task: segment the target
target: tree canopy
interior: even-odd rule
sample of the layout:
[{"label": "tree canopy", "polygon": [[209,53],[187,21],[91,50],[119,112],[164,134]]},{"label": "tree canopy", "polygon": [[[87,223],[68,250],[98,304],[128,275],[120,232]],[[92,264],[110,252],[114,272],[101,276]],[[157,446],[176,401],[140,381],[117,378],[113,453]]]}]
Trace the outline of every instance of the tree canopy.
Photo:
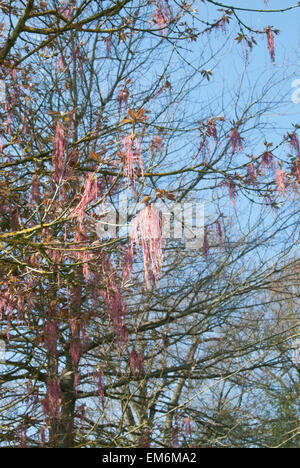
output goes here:
[{"label": "tree canopy", "polygon": [[[299,283],[300,279],[299,226],[300,143],[298,123],[284,114],[292,90],[286,84],[295,77],[293,64],[280,58],[280,17],[299,12],[299,2],[287,2],[286,7],[272,8],[272,1],[223,3],[210,0],[183,1],[169,0],[31,0],[0,2],[0,73],[1,87],[0,164],[0,341],[4,356],[0,374],[0,447],[136,448],[147,447],[299,447]],[[269,25],[269,15],[278,19],[278,25]],[[255,27],[249,15],[260,19]]]}]

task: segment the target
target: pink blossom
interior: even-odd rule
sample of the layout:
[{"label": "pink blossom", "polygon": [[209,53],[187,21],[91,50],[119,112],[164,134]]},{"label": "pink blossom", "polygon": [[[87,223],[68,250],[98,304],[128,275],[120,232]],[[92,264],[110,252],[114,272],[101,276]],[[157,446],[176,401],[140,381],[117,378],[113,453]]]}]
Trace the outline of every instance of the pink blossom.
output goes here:
[{"label": "pink blossom", "polygon": [[274,169],[276,162],[275,157],[271,152],[267,151],[263,153],[262,158],[262,165],[261,163],[262,168],[266,168],[265,167]]},{"label": "pink blossom", "polygon": [[224,14],[218,23],[217,28],[221,28],[222,32],[224,33],[226,31],[226,27],[228,23],[228,20],[226,16]]},{"label": "pink blossom", "polygon": [[69,21],[71,18],[71,10],[69,7],[65,12],[64,14],[65,18]]},{"label": "pink blossom", "polygon": [[295,160],[297,161],[294,161],[291,171],[291,174],[296,176],[298,182],[300,182],[300,160]]},{"label": "pink blossom", "polygon": [[149,272],[149,264],[151,264],[154,281],[156,281],[161,270],[162,266],[162,229],[161,216],[159,210],[152,205],[149,205],[140,211],[132,223],[130,232],[131,244],[132,250],[134,242],[137,246],[141,245],[143,253],[146,287],[150,289]]},{"label": "pink blossom", "polygon": [[288,134],[289,142],[291,148],[295,150],[296,154],[300,161],[300,146],[298,138],[296,131],[295,130],[292,134]]},{"label": "pink blossom", "polygon": [[231,203],[233,207],[235,206],[236,194],[236,185],[233,179],[229,177],[228,178],[220,183],[220,186],[227,186],[229,189],[229,194]]},{"label": "pink blossom", "polygon": [[13,230],[17,230],[20,225],[22,225],[22,221],[20,215],[20,210],[18,206],[16,209],[12,211],[11,218],[11,219],[10,223]]},{"label": "pink blossom", "polygon": [[170,19],[172,18],[172,12],[167,2],[166,1],[165,8],[163,6],[163,2],[159,1],[157,4],[155,19],[160,34],[163,35],[165,27],[170,23]]},{"label": "pink blossom", "polygon": [[85,321],[81,321],[80,326],[80,330],[81,344],[81,348],[86,350],[89,342],[89,338],[87,334],[86,333],[86,325]]},{"label": "pink blossom", "polygon": [[128,331],[126,326],[123,322],[120,326],[119,331],[119,336],[120,340],[124,343],[125,346],[127,346],[128,338]]},{"label": "pink blossom", "polygon": [[20,431],[17,432],[19,432],[20,442],[20,448],[26,448],[26,426],[25,428],[22,424]]},{"label": "pink blossom", "polygon": [[122,317],[124,309],[123,308],[121,293],[119,288],[115,288],[115,290],[111,295],[111,307],[112,315],[114,326],[114,328],[118,335],[122,321]]},{"label": "pink blossom", "polygon": [[120,116],[122,106],[123,102],[125,107],[126,108],[128,100],[129,94],[128,88],[124,87],[122,88],[121,88],[117,96],[118,108],[118,116]]},{"label": "pink blossom", "polygon": [[110,58],[111,54],[112,37],[110,34],[106,39],[106,45],[107,53],[107,57]]},{"label": "pink blossom", "polygon": [[7,113],[7,120],[5,122],[5,126],[6,132],[10,135],[12,134],[11,125],[11,100],[10,102],[9,98],[5,104],[5,110]]},{"label": "pink blossom", "polygon": [[156,10],[156,22],[157,26],[160,30],[160,34],[163,34],[163,28],[164,28],[166,24],[166,20],[163,13],[162,9],[159,5]]},{"label": "pink blossom", "polygon": [[70,352],[73,366],[76,367],[79,361],[81,354],[81,344],[79,330],[76,318],[73,318],[70,320],[71,324],[70,329],[71,327],[70,348]]},{"label": "pink blossom", "polygon": [[89,262],[92,258],[92,253],[90,253],[86,251],[84,251],[82,255],[83,266],[82,267],[83,271],[83,275],[85,279],[85,282],[88,283],[90,273]]},{"label": "pink blossom", "polygon": [[207,228],[205,228],[204,231],[203,243],[202,248],[204,256],[207,257],[209,247],[208,240],[208,235]]},{"label": "pink blossom", "polygon": [[40,430],[41,441],[42,445],[45,445],[46,441],[45,431],[45,427],[41,427]]},{"label": "pink blossom", "polygon": [[169,340],[167,335],[166,333],[162,333],[162,337],[163,347],[165,351],[167,349],[169,344]]},{"label": "pink blossom", "polygon": [[231,130],[230,137],[232,148],[232,155],[237,151],[235,150],[241,151],[243,150],[242,139],[239,132],[236,128],[234,128]]},{"label": "pink blossom", "polygon": [[118,342],[118,349],[120,345],[120,339],[125,342],[127,339],[126,332],[126,328],[123,322],[125,318],[126,314],[126,307],[123,303],[120,288],[116,286],[115,279],[115,275],[109,261],[105,259],[102,263],[106,284],[105,290],[102,292],[103,298],[107,307],[108,314],[110,320],[113,320],[114,329],[117,336]]},{"label": "pink blossom", "polygon": [[128,187],[132,182],[133,190],[135,191],[136,172],[137,162],[141,172],[142,178],[144,181],[144,173],[143,164],[140,147],[140,142],[138,138],[133,139],[131,135],[128,135],[123,138],[123,151],[126,164],[128,183]]},{"label": "pink blossom", "polygon": [[79,50],[79,49],[74,43],[72,50],[72,60],[75,61],[78,56]]},{"label": "pink blossom", "polygon": [[172,447],[174,448],[178,448],[179,444],[179,428],[176,420],[175,425],[175,426],[172,430],[172,435],[171,433],[172,441]]},{"label": "pink blossom", "polygon": [[44,340],[47,351],[51,356],[56,358],[57,356],[57,326],[55,322],[50,321],[46,321],[46,322],[44,326]]},{"label": "pink blossom", "polygon": [[283,195],[286,191],[285,179],[287,175],[283,170],[279,169],[276,172],[275,178],[278,192]]},{"label": "pink blossom", "polygon": [[221,247],[223,247],[222,230],[221,225],[219,220],[220,219],[216,220],[216,228],[219,239],[219,240]]},{"label": "pink blossom", "polygon": [[132,136],[128,135],[123,138],[123,148],[127,170],[128,184],[132,179],[134,183],[135,181],[134,158],[133,149],[133,141]]},{"label": "pink blossom", "polygon": [[198,155],[202,152],[203,156],[203,163],[206,163],[206,155],[207,157],[210,153],[210,149],[209,144],[205,135],[203,135],[197,152],[193,159],[196,159]]},{"label": "pink blossom", "polygon": [[136,138],[135,141],[135,157],[139,164],[139,166],[141,173],[142,178],[144,181],[144,174],[143,163],[141,153],[141,143],[140,139]]},{"label": "pink blossom", "polygon": [[86,178],[85,183],[84,191],[83,193],[80,201],[71,214],[73,216],[77,216],[81,226],[83,220],[84,214],[87,207],[91,201],[96,201],[97,197],[97,180],[92,173],[89,173]]},{"label": "pink blossom", "polygon": [[54,179],[57,184],[59,182],[63,171],[64,163],[64,155],[66,147],[66,143],[63,125],[59,121],[56,126],[54,142],[52,156],[52,163],[54,174]]},{"label": "pink blossom", "polygon": [[151,438],[152,430],[150,429],[145,429],[143,432],[143,434],[140,440],[141,448],[150,448]]},{"label": "pink blossom", "polygon": [[17,77],[18,69],[14,68],[12,74],[12,78],[15,83],[17,81]]},{"label": "pink blossom", "polygon": [[31,196],[33,201],[36,201],[37,199],[40,195],[40,183],[39,178],[37,174],[34,174],[32,178],[31,192]]},{"label": "pink blossom", "polygon": [[65,70],[65,66],[63,57],[61,56],[58,61],[58,68],[60,71],[64,71]]},{"label": "pink blossom", "polygon": [[185,431],[185,432],[187,435],[191,435],[191,418],[189,417],[187,417],[183,419],[183,427]]},{"label": "pink blossom", "polygon": [[247,166],[247,170],[246,183],[255,185],[256,184],[257,176],[256,170],[255,170],[253,162],[250,162]]},{"label": "pink blossom", "polygon": [[70,20],[71,16],[71,10],[69,6],[65,7],[61,5],[57,7],[57,10],[59,14],[65,17],[65,19]]},{"label": "pink blossom", "polygon": [[161,151],[163,147],[163,143],[161,138],[160,135],[156,135],[152,140],[150,147],[150,151],[153,152],[157,151]]},{"label": "pink blossom", "polygon": [[84,404],[79,406],[77,411],[76,416],[79,417],[80,421],[83,422],[86,415],[86,407]]},{"label": "pink blossom", "polygon": [[17,307],[18,321],[19,321],[22,315],[24,307],[24,293],[23,291],[19,291],[18,296]]},{"label": "pink blossom", "polygon": [[26,135],[27,131],[28,121],[26,112],[24,111],[22,119],[22,124],[23,126],[22,131],[23,135]]},{"label": "pink blossom", "polygon": [[269,27],[265,29],[265,31],[267,35],[267,41],[268,47],[273,64],[275,65],[275,58],[274,41],[274,34],[271,28],[272,27]]},{"label": "pink blossom", "polygon": [[217,144],[218,140],[216,125],[216,122],[214,118],[211,118],[207,123],[207,128],[208,136],[213,136],[214,139]]},{"label": "pink blossom", "polygon": [[60,419],[60,385],[58,377],[51,378],[47,377],[46,386],[47,384],[47,390],[46,395],[42,403],[43,407],[44,414],[59,421]]},{"label": "pink blossom", "polygon": [[232,180],[234,179],[229,179],[228,183],[229,189],[230,200],[232,204],[233,208],[235,206],[236,192],[236,186],[234,181]]},{"label": "pink blossom", "polygon": [[136,374],[141,372],[143,371],[144,359],[142,353],[137,352],[134,347],[130,354],[130,366],[133,376],[136,376]]},{"label": "pink blossom", "polygon": [[132,250],[129,248],[125,250],[124,257],[124,265],[122,275],[125,283],[129,278],[133,277],[132,276],[132,261],[133,259],[132,254]]},{"label": "pink blossom", "polygon": [[293,161],[292,169],[291,171],[292,175],[296,175],[297,181],[300,182],[300,146],[298,137],[296,131],[292,132],[294,133],[288,134],[289,144],[291,149],[295,151],[296,155],[296,157],[295,161]]},{"label": "pink blossom", "polygon": [[99,396],[101,400],[102,407],[104,410],[104,402],[105,404],[104,395],[103,377],[103,372],[101,368],[98,372],[98,388]]}]

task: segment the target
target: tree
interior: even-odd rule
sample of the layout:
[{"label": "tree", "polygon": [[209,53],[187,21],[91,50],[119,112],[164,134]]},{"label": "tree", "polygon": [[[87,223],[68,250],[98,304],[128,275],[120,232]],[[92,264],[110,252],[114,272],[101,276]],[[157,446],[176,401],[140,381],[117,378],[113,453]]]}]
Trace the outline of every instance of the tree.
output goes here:
[{"label": "tree", "polygon": [[[1,78],[6,86],[6,98],[2,111],[0,181],[1,210],[0,257],[1,294],[0,309],[3,342],[6,348],[6,364],[1,376],[1,442],[3,446],[53,447],[240,446],[282,443],[266,436],[274,420],[272,402],[261,422],[258,414],[250,414],[258,379],[263,379],[265,392],[271,375],[286,364],[280,343],[297,334],[297,313],[282,330],[276,322],[269,330],[264,321],[273,318],[263,311],[279,300],[269,294],[279,276],[291,284],[299,279],[299,212],[300,150],[296,124],[271,144],[267,111],[280,105],[270,102],[284,76],[278,73],[249,91],[246,75],[259,36],[264,38],[274,63],[276,27],[266,25],[262,31],[254,31],[239,17],[243,9],[212,1],[187,4],[168,1],[43,1],[1,2],[3,43],[0,50]],[[245,71],[235,94],[220,101],[199,99],[198,91],[213,85],[214,71],[230,36],[246,54],[241,65]],[[193,225],[180,215],[183,205],[195,200],[211,199],[213,208],[206,208],[202,242],[193,249],[184,249],[181,230]],[[180,237],[163,239],[162,223],[173,210],[169,225]],[[299,379],[295,368],[291,369],[292,393]],[[203,21],[206,6],[218,19]],[[124,219],[124,194],[130,206],[129,219]],[[214,33],[224,36],[218,43],[209,39]],[[295,302],[299,296],[297,289],[289,292]],[[264,431],[265,438],[254,433],[257,429]],[[296,5],[278,10],[282,12],[300,6]]]}]

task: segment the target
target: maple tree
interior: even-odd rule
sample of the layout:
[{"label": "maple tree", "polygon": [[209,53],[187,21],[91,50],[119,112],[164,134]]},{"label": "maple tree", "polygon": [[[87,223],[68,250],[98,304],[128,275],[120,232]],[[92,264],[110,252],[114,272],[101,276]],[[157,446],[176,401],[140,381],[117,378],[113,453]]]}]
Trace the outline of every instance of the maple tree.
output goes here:
[{"label": "maple tree", "polygon": [[[297,315],[292,311],[284,330],[279,330],[271,313],[264,319],[260,312],[279,299],[269,293],[278,287],[278,276],[290,286],[299,279],[299,217],[300,149],[297,123],[271,144],[264,120],[268,107],[263,104],[272,93],[272,80],[241,104],[241,89],[227,107],[219,102],[200,103],[197,91],[213,84],[215,60],[220,54],[218,42],[205,49],[213,34],[234,38],[236,50],[243,50],[242,68],[249,64],[261,37],[274,65],[277,28],[267,25],[261,30],[253,30],[240,16],[243,11],[257,11],[208,0],[188,3],[169,0],[136,0],[1,1],[0,79],[5,83],[6,95],[1,109],[0,176],[0,307],[1,341],[5,343],[6,361],[0,376],[1,445],[13,447],[160,447],[259,444],[242,405],[242,396],[257,383],[265,369],[288,364],[292,381],[300,370],[290,356],[290,349],[282,350],[274,336],[290,341],[297,331]],[[215,208],[207,212],[201,248],[186,250],[180,238],[163,239],[161,206],[190,202],[195,195],[200,200],[211,199]],[[123,194],[135,209],[124,219],[120,201]],[[262,5],[262,9],[280,13],[299,8],[297,4],[277,10]],[[291,296],[279,300],[296,302],[298,292],[291,287]],[[206,8],[211,9],[216,18],[204,20]],[[246,220],[237,216],[239,202],[241,213],[250,213]],[[195,55],[195,45],[204,51]],[[267,319],[273,328],[268,334]],[[268,428],[268,419],[260,427]]]}]

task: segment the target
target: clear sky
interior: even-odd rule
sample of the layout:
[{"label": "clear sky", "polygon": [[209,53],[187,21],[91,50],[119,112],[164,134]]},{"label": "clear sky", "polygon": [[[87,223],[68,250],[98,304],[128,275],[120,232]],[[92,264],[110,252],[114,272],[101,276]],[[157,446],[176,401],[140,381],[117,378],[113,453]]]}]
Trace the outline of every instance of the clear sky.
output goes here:
[{"label": "clear sky", "polygon": [[[262,30],[267,26],[271,26],[276,29],[280,29],[280,34],[275,37],[275,57],[276,63],[275,68],[272,64],[268,51],[266,37],[256,38],[258,45],[250,55],[250,62],[249,75],[255,79],[259,76],[265,77],[276,74],[281,75],[285,73],[290,76],[284,82],[279,85],[278,93],[282,92],[284,88],[287,91],[286,102],[284,102],[280,113],[278,122],[281,128],[289,129],[291,122],[295,123],[299,120],[300,103],[292,102],[293,95],[300,85],[292,89],[292,85],[295,80],[300,79],[300,54],[299,50],[300,38],[300,9],[293,9],[293,10],[281,13],[238,12],[240,19],[255,30]],[[237,57],[240,50],[233,46],[232,51],[229,55],[229,59],[222,62],[223,70],[226,75],[226,81],[229,82],[232,78],[232,83],[235,83],[237,74],[240,73],[240,62]],[[227,0],[221,3],[247,8],[258,9],[265,8],[265,4],[264,0]],[[296,0],[269,0],[268,5],[270,9],[279,9],[297,4]],[[207,8],[207,13],[211,12],[211,8]]]},{"label": "clear sky", "polygon": [[[254,111],[268,109],[261,114],[260,127],[255,128],[255,119],[248,124],[249,132],[244,134],[245,140],[245,151],[235,156],[237,161],[244,163],[249,153],[256,157],[264,152],[264,140],[278,144],[287,133],[292,131],[292,124],[300,123],[300,102],[295,102],[295,97],[300,97],[300,54],[299,50],[300,38],[300,8],[285,12],[270,13],[256,12],[237,12],[241,21],[255,30],[263,31],[265,27],[270,26],[274,29],[279,29],[280,33],[274,37],[275,47],[275,66],[271,61],[266,34],[254,35],[257,44],[249,54],[249,60],[246,70],[243,46],[237,44],[236,37],[239,32],[238,26],[232,31],[234,21],[228,26],[229,40],[227,35],[219,31],[210,34],[209,38],[211,50],[216,50],[220,47],[221,53],[209,63],[208,67],[213,66],[213,75],[210,81],[206,83],[193,93],[196,102],[195,111],[199,111],[199,120],[208,117],[205,100],[213,116],[223,110],[227,120],[234,120],[248,103],[260,96],[262,90],[269,86],[269,91],[258,106],[254,107]],[[264,0],[226,0],[219,3],[246,8],[257,9],[266,8]],[[212,21],[220,17],[221,12],[213,11],[211,4],[199,2],[197,2],[199,14],[203,11],[203,18]],[[269,0],[268,4],[270,9],[280,9],[297,4],[296,0]],[[247,221],[249,210],[249,203],[241,203],[243,197],[239,197],[237,208],[241,216],[245,215]],[[213,185],[207,180],[207,189],[208,211],[215,211],[215,203],[211,199],[212,192],[208,189]],[[278,158],[285,159],[290,151],[287,144],[279,148],[275,154]],[[197,63],[196,56],[200,57],[203,51],[198,42],[193,48],[192,55]],[[235,103],[240,85],[241,89],[240,107],[236,109]],[[233,216],[233,210],[228,198],[228,203],[226,207],[226,214]],[[260,210],[254,209],[253,214],[261,217]],[[245,28],[244,32],[251,35]],[[227,39],[226,47],[222,48]],[[247,210],[242,212],[246,206]]]}]

